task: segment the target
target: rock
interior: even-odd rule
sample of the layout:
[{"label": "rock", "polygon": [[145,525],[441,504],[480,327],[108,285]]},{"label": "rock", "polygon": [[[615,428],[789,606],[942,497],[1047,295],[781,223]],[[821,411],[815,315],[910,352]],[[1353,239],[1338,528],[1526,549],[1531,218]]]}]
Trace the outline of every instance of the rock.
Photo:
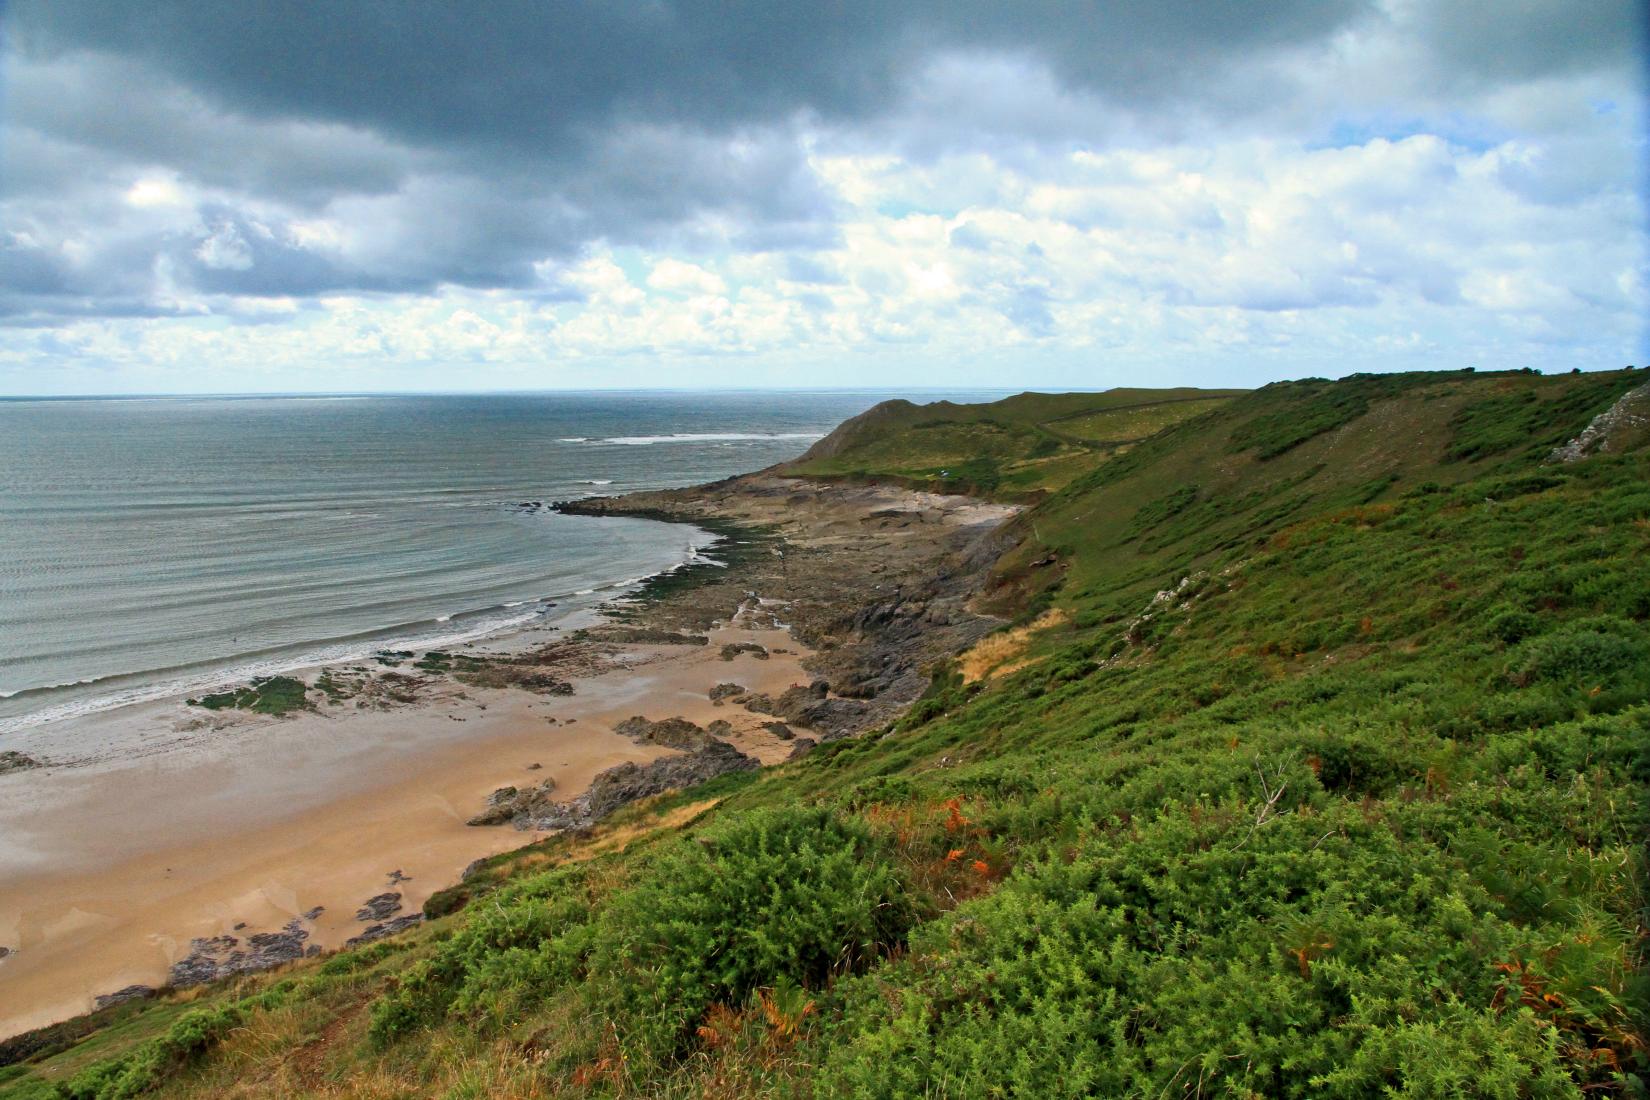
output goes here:
[{"label": "rock", "polygon": [[387,880],[389,885],[397,885],[403,882],[411,880],[411,876],[405,875],[401,869],[395,869],[387,875]]},{"label": "rock", "polygon": [[873,713],[871,705],[859,699],[835,698],[829,696],[827,682],[818,679],[806,686],[797,685],[786,690],[778,699],[762,694],[750,696],[743,704],[753,712],[772,715],[791,725],[818,731],[822,740],[832,740],[849,735],[862,728],[869,715]]},{"label": "rock", "polygon": [[706,745],[696,751],[662,758],[644,765],[624,763],[599,774],[585,793],[566,803],[553,803],[516,821],[517,828],[552,829],[565,830],[589,825],[627,804],[665,791],[690,787],[729,772],[755,770],[760,763],[727,743],[706,737]]},{"label": "rock", "polygon": [[718,719],[712,721],[706,728],[706,733],[719,739],[724,739],[733,734],[734,730],[731,723],[723,719]]},{"label": "rock", "polygon": [[766,660],[769,656],[767,649],[759,644],[750,642],[726,643],[720,651],[720,659],[724,661],[731,661],[742,654],[749,654],[759,660]]},{"label": "rock", "polygon": [[688,645],[703,646],[708,644],[709,638],[702,635],[686,634],[655,628],[614,625],[587,628],[583,633],[589,640],[630,644]]},{"label": "rock", "polygon": [[528,765],[527,770],[534,771],[542,769],[542,763],[535,762]]},{"label": "rock", "polygon": [[402,895],[398,892],[387,892],[375,896],[367,901],[355,914],[356,920],[364,922],[386,920],[402,908]]},{"label": "rock", "polygon": [[97,996],[94,1000],[95,1009],[100,1010],[131,1001],[150,998],[154,996],[156,992],[155,988],[145,985],[133,984],[111,993]]},{"label": "rock", "polygon": [[789,726],[782,722],[764,722],[761,727],[782,740],[792,740],[796,736]]},{"label": "rock", "polygon": [[231,975],[271,968],[317,953],[318,949],[304,946],[309,934],[298,919],[292,919],[278,932],[260,933],[247,938],[244,949],[236,937],[227,935],[192,939],[189,956],[171,966],[168,984],[181,989]]},{"label": "rock", "polygon": [[303,920],[314,922],[325,910],[325,906],[315,906],[301,914]]},{"label": "rock", "polygon": [[719,706],[724,700],[733,699],[747,694],[747,689],[738,684],[729,682],[717,683],[711,688],[708,694],[711,701]]},{"label": "rock", "polygon": [[468,820],[466,824],[472,826],[488,826],[502,824],[509,820],[515,813],[514,805],[519,793],[518,787],[506,786],[497,789],[488,796],[485,810]]},{"label": "rock", "polygon": [[1548,463],[1570,464],[1599,453],[1620,453],[1643,445],[1650,437],[1650,383],[1627,392],[1607,410],[1597,415],[1578,436],[1553,450],[1547,458]]},{"label": "rock", "polygon": [[19,752],[9,750],[0,752],[0,774],[36,768],[44,766],[39,760]]},{"label": "rock", "polygon": [[0,946],[0,961],[16,953],[16,949],[11,948],[4,946]]},{"label": "rock", "polygon": [[425,919],[421,912],[402,916],[389,921],[371,926],[358,935],[347,939],[344,946],[348,948],[372,942],[403,931],[420,923]]},{"label": "rock", "polygon": [[497,789],[489,797],[486,809],[466,822],[469,826],[487,827],[508,824],[544,805],[550,804],[550,794],[554,791],[556,784],[554,778],[547,778],[535,787],[524,790],[511,786]]},{"label": "rock", "polygon": [[618,724],[614,731],[628,737],[640,744],[648,744],[688,751],[696,751],[706,746],[712,739],[704,729],[681,717],[674,717],[655,722],[640,716],[634,716]]},{"label": "rock", "polygon": [[806,755],[814,749],[817,743],[813,738],[801,737],[795,739],[792,749],[786,758],[787,761],[795,760]]}]

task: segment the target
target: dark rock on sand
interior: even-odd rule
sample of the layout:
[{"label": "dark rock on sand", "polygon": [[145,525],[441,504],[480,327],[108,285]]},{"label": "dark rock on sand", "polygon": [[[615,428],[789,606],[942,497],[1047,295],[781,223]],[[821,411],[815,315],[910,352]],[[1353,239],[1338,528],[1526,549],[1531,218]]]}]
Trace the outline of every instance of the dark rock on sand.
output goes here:
[{"label": "dark rock on sand", "polygon": [[764,722],[761,727],[781,740],[792,740],[796,736],[789,726],[783,722]]},{"label": "dark rock on sand", "polygon": [[634,716],[615,726],[615,732],[630,738],[638,743],[691,751],[702,749],[713,739],[703,728],[681,717],[674,717],[652,722],[642,716]]},{"label": "dark rock on sand", "polygon": [[688,788],[729,772],[756,770],[760,763],[727,743],[707,737],[707,744],[694,752],[665,757],[645,765],[630,763],[621,764],[598,775],[585,793],[566,803],[556,803],[514,822],[518,828],[563,829],[578,828],[600,820],[626,804],[670,790]]},{"label": "dark rock on sand", "polygon": [[604,625],[587,628],[580,633],[588,640],[626,644],[693,645],[700,646],[707,645],[709,640],[706,636],[640,626],[614,625]]},{"label": "dark rock on sand", "polygon": [[551,804],[550,796],[556,785],[554,779],[546,779],[535,787],[524,790],[513,787],[503,787],[496,790],[490,795],[485,809],[467,821],[466,825],[482,827],[507,824],[521,816],[533,812],[536,808]]},{"label": "dark rock on sand", "polygon": [[742,654],[749,654],[759,660],[766,660],[769,656],[767,649],[759,644],[750,642],[740,642],[725,644],[720,651],[720,659],[724,661],[731,661]]},{"label": "dark rock on sand", "polygon": [[710,689],[708,696],[713,704],[720,705],[724,700],[735,699],[748,694],[747,689],[741,685],[729,682],[717,683]]},{"label": "dark rock on sand", "polygon": [[816,680],[806,686],[793,686],[775,699],[764,694],[753,695],[744,700],[744,706],[753,712],[772,715],[790,724],[819,732],[821,740],[834,740],[852,734],[862,728],[871,710],[870,705],[862,700],[830,697],[826,681]]},{"label": "dark rock on sand", "polygon": [[792,749],[787,757],[787,761],[795,760],[806,755],[816,747],[817,742],[812,738],[800,737],[795,739]]},{"label": "dark rock on sand", "polygon": [[44,766],[39,760],[19,752],[9,750],[0,752],[0,775],[9,772],[38,768]]},{"label": "dark rock on sand", "polygon": [[401,916],[389,921],[371,926],[358,935],[347,939],[344,946],[348,948],[368,943],[401,932],[422,922],[424,918],[422,912]]},{"label": "dark rock on sand", "polygon": [[375,896],[367,901],[355,914],[356,920],[364,922],[386,920],[402,908],[402,895],[398,892],[387,892]]},{"label": "dark rock on sand", "polygon": [[176,988],[186,988],[230,975],[266,969],[294,961],[319,952],[318,948],[304,945],[309,936],[299,919],[292,919],[280,932],[260,933],[249,937],[243,946],[237,937],[227,935],[192,939],[190,946],[190,954],[170,968],[169,983]]},{"label": "dark rock on sand", "polygon": [[100,1010],[131,1001],[145,999],[155,996],[156,990],[152,987],[140,984],[133,984],[111,993],[97,996],[94,1000],[95,1009]]}]

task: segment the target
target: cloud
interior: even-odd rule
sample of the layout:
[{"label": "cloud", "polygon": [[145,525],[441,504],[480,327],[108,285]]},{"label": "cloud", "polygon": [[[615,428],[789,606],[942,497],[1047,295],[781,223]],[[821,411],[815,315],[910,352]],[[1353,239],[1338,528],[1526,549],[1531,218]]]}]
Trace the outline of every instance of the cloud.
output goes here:
[{"label": "cloud", "polygon": [[75,0],[14,0],[8,13],[0,202],[0,322],[18,332],[13,361],[43,362],[66,349],[121,361],[221,339],[215,355],[519,358],[673,353],[751,355],[882,347],[1129,349],[1142,357],[1201,338],[1229,347],[1378,346],[1377,313],[1419,334],[1392,347],[1447,347],[1452,323],[1463,347],[1512,349],[1525,337],[1597,350],[1629,343],[1647,279],[1634,242],[1644,223],[1634,150],[1645,121],[1634,66],[1640,30],[1630,1],[1284,0],[1261,9],[1211,0],[846,3],[492,3],[479,9],[311,4],[239,7],[175,0],[128,8]]}]

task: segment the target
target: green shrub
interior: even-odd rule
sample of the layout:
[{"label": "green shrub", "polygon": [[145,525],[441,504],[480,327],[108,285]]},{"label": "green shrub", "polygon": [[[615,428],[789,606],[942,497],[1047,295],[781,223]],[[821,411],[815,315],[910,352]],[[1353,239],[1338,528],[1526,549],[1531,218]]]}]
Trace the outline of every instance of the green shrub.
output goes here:
[{"label": "green shrub", "polygon": [[59,1093],[67,1100],[126,1100],[150,1091],[211,1048],[232,1029],[244,1022],[245,1014],[238,1005],[229,1005],[220,1008],[192,1010],[179,1017],[164,1035],[144,1043],[121,1057],[93,1065],[59,1085]]},{"label": "green shrub", "polygon": [[1545,681],[1587,681],[1596,685],[1645,660],[1647,648],[1643,630],[1623,620],[1602,617],[1577,622],[1519,645],[1507,668],[1507,679],[1520,686]]},{"label": "green shrub", "polygon": [[712,1004],[742,1005],[754,989],[785,979],[816,988],[833,976],[861,969],[902,945],[915,913],[888,853],[863,824],[820,809],[788,809],[745,813],[723,827],[672,846],[636,885],[615,898],[602,917],[590,963],[594,998],[629,1050],[654,1061],[678,1052],[692,1035],[692,1027]]}]

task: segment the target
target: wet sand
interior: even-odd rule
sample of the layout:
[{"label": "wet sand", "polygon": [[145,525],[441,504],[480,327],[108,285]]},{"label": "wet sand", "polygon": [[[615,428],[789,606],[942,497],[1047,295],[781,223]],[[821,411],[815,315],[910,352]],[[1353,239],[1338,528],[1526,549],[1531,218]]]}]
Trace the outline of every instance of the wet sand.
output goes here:
[{"label": "wet sand", "polygon": [[[178,700],[88,717],[85,730],[54,730],[56,738],[167,746],[144,755],[121,754],[78,766],[39,769],[0,775],[0,944],[15,952],[0,962],[0,1038],[91,1010],[95,996],[135,984],[161,986],[193,938],[273,931],[318,906],[307,943],[334,949],[369,926],[354,915],[365,900],[391,889],[402,894],[402,914],[415,913],[429,895],[455,881],[470,861],[529,843],[536,835],[506,827],[466,827],[494,788],[555,778],[557,799],[575,797],[603,770],[626,761],[646,762],[666,753],[612,733],[613,725],[632,715],[734,723],[733,744],[767,763],[784,758],[791,746],[759,727],[768,717],[709,702],[708,689],[727,680],[773,695],[809,679],[800,664],[806,652],[782,630],[721,627],[706,646],[626,646],[619,660],[631,665],[577,678],[572,697],[548,697],[514,689],[446,688],[415,704],[385,711],[326,710],[279,719],[239,714],[207,722]],[[747,655],[721,661],[721,644],[739,640],[790,650],[763,660]]]}]

